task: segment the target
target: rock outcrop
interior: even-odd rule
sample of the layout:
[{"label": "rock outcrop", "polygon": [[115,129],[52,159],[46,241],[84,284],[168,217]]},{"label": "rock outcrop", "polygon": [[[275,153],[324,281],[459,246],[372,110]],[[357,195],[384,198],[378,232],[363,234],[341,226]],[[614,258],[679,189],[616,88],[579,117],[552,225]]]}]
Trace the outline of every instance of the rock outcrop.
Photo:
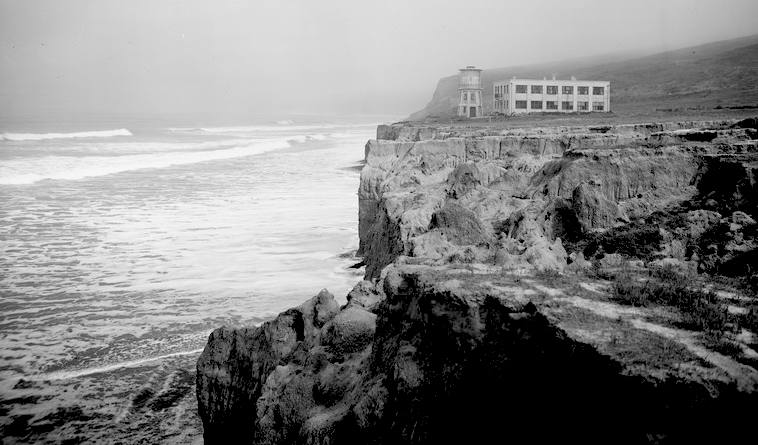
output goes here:
[{"label": "rock outcrop", "polygon": [[331,296],[324,293],[254,330],[215,331],[198,365],[198,395],[204,421],[206,443],[290,443],[313,444],[384,443],[388,444],[577,441],[585,443],[640,443],[661,441],[726,440],[747,428],[758,396],[758,371],[726,356],[706,349],[687,331],[666,327],[660,320],[674,315],[613,304],[601,291],[602,282],[572,283],[506,274],[499,270],[472,271],[440,267],[403,265],[388,267],[379,290],[383,300],[373,311],[352,303],[334,314]]},{"label": "rock outcrop", "polygon": [[[753,296],[725,293],[728,305],[713,295],[690,297],[700,312],[686,312],[681,299],[668,306],[647,306],[643,296],[648,267],[666,274],[699,272],[750,277],[754,270],[758,241],[755,209],[757,144],[754,120],[497,131],[492,128],[429,127],[406,125],[381,126],[367,146],[359,193],[360,252],[366,265],[366,280],[355,286],[342,308],[327,291],[253,329],[220,328],[213,332],[197,366],[197,395],[207,443],[388,444],[523,442],[642,443],[729,442],[749,432],[752,410],[758,402],[757,302]],[[713,332],[691,328],[720,321],[717,342]],[[626,274],[625,300],[617,296],[621,274]],[[687,280],[679,279],[676,289],[689,293]]]},{"label": "rock outcrop", "polygon": [[[380,126],[377,138],[366,145],[366,166],[362,169],[359,212],[360,254],[364,256],[367,279],[377,279],[383,267],[402,256],[423,257],[431,264],[443,264],[457,258],[472,258],[485,263],[517,253],[522,254],[508,262],[513,266],[561,269],[567,264],[563,243],[591,231],[621,225],[684,202],[695,200],[714,202],[714,210],[743,210],[754,214],[756,203],[756,170],[758,163],[758,136],[748,120],[626,125],[603,127],[502,130],[488,127],[467,128],[438,126],[431,128],[408,125]],[[440,235],[434,216],[453,207],[460,216],[467,209],[466,220],[471,230],[469,237]]]}]

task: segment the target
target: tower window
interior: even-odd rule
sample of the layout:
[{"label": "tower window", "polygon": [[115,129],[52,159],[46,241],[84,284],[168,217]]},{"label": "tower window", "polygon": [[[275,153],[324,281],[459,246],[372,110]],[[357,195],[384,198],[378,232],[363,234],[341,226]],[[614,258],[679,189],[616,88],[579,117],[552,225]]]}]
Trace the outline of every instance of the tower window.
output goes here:
[{"label": "tower window", "polygon": [[515,108],[518,109],[526,109],[527,107],[527,101],[523,100],[519,100],[515,101]]},{"label": "tower window", "polygon": [[531,109],[537,109],[541,110],[543,108],[542,104],[543,105],[542,101],[531,101]]},{"label": "tower window", "polygon": [[562,89],[562,93],[565,94],[573,94],[573,86],[563,86]]},{"label": "tower window", "polygon": [[558,93],[558,86],[547,86],[546,89],[546,94],[551,95],[557,95]]},{"label": "tower window", "polygon": [[578,94],[581,95],[588,95],[589,93],[589,87],[585,86],[579,86],[578,88],[577,86]]},{"label": "tower window", "polygon": [[569,101],[563,101],[562,104],[562,110],[569,110],[567,111],[573,110],[573,103]]},{"label": "tower window", "polygon": [[542,94],[543,90],[542,85],[532,85],[531,88],[531,93],[534,94]]},{"label": "tower window", "polygon": [[588,109],[588,102],[584,101],[579,101],[581,102],[577,102],[577,110],[580,111],[587,111]]},{"label": "tower window", "polygon": [[593,102],[593,111],[604,111],[604,103],[602,102]]},{"label": "tower window", "polygon": [[527,85],[516,85],[516,93],[527,93]]},{"label": "tower window", "polygon": [[604,87],[593,87],[593,95],[604,95]]},{"label": "tower window", "polygon": [[556,110],[558,109],[558,105],[556,101],[547,101],[546,104],[546,109],[551,110]]}]

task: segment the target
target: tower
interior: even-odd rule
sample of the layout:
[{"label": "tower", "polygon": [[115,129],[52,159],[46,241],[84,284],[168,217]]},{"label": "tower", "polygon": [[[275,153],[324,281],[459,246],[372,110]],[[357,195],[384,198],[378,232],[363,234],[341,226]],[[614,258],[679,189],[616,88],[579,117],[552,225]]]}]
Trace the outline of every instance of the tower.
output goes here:
[{"label": "tower", "polygon": [[459,93],[458,116],[473,118],[474,117],[482,116],[482,98],[481,71],[473,66],[469,66],[459,70],[459,85],[458,89]]}]

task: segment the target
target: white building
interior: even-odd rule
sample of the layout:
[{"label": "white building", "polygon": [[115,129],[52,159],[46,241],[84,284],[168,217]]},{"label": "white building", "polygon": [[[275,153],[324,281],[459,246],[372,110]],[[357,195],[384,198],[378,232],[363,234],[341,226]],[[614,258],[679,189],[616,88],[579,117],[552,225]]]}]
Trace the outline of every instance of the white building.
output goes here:
[{"label": "white building", "polygon": [[556,80],[514,79],[494,83],[494,111],[506,114],[513,114],[543,112],[559,112],[563,113],[580,112],[610,112],[610,82],[602,81]]},{"label": "white building", "polygon": [[478,69],[473,66],[469,66],[459,70],[459,85],[458,89],[459,93],[458,116],[469,117],[475,117],[482,116],[482,98],[481,69]]}]

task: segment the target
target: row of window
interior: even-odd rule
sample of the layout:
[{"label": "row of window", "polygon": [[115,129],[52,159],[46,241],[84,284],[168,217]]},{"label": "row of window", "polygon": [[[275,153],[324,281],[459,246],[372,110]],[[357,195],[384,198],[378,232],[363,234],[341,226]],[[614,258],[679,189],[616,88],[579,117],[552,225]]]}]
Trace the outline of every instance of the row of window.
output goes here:
[{"label": "row of window", "polygon": [[[529,89],[527,85],[516,85],[516,93],[524,94],[529,91],[533,94],[543,94],[543,85],[531,85]],[[558,95],[558,86],[553,85],[546,86],[546,95]],[[589,95],[589,86],[577,86],[577,95]],[[604,95],[605,93],[604,87],[592,87],[592,95]],[[574,86],[562,86],[562,94],[573,94],[574,90]]]},{"label": "row of window", "polygon": [[[544,109],[549,110],[558,110],[558,101],[544,101]],[[589,111],[589,102],[585,101],[577,101],[577,111]],[[530,110],[543,110],[543,101],[531,101],[530,106]],[[592,101],[592,111],[604,111],[604,102]],[[573,102],[569,101],[563,101],[561,104],[561,110],[568,111],[573,111]],[[524,100],[515,100],[515,109],[527,109],[528,101]]]}]

